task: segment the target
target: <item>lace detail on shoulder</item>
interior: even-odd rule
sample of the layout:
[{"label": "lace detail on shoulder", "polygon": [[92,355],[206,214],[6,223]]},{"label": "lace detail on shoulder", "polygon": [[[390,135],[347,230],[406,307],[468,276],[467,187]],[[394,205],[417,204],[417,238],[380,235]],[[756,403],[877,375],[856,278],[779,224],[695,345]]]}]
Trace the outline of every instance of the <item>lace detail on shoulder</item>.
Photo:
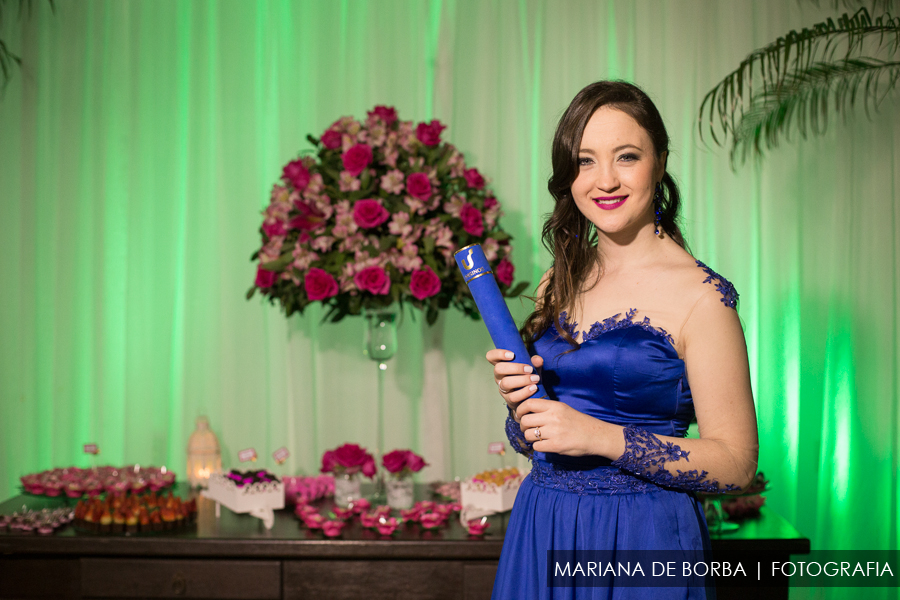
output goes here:
[{"label": "lace detail on shoulder", "polygon": [[532,443],[527,441],[519,425],[510,414],[507,416],[505,429],[508,439],[513,450],[531,459],[533,452]]},{"label": "lace detail on shoulder", "polygon": [[562,311],[559,316],[558,323],[555,325],[558,331],[564,331],[568,332],[572,339],[577,341],[580,332],[577,331],[578,323],[576,322],[568,323],[568,318],[567,311]]},{"label": "lace detail on shoulder", "polygon": [[666,463],[682,460],[689,462],[688,451],[684,451],[677,445],[671,442],[664,442],[650,432],[633,427],[626,427],[624,431],[625,443],[625,452],[615,461],[613,465],[647,479],[663,487],[714,494],[741,490],[739,486],[728,484],[721,489],[717,480],[706,479],[709,472],[693,470],[686,471],[678,470],[673,474],[666,470]]},{"label": "lace detail on shoulder", "polygon": [[606,469],[585,471],[574,469],[568,469],[556,464],[534,461],[530,477],[534,483],[542,487],[554,489],[582,495],[592,495],[626,493],[643,493],[657,491],[662,489],[653,483],[636,477],[615,467]]},{"label": "lace detail on shoulder", "polygon": [[726,279],[714,271],[702,262],[696,259],[696,264],[708,275],[702,283],[713,283],[722,295],[721,301],[727,306],[736,309],[739,297],[738,293],[732,284]]},{"label": "lace detail on shoulder", "polygon": [[633,319],[638,310],[632,307],[620,320],[621,312],[600,322],[594,323],[588,332],[584,333],[583,338],[583,342],[598,338],[601,335],[609,331],[631,327],[639,327],[649,332],[662,337],[674,345],[674,341],[672,337],[666,330],[652,326],[649,317],[645,316],[643,320],[639,322],[634,322]]}]

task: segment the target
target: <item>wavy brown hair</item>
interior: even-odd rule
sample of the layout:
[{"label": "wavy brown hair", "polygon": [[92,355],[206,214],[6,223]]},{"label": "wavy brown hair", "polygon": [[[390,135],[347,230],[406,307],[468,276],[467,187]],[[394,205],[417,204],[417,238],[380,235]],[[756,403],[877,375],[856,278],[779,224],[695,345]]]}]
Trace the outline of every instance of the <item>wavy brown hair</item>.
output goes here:
[{"label": "wavy brown hair", "polygon": [[[597,233],[592,224],[577,207],[571,193],[571,187],[579,172],[578,156],[584,130],[592,115],[601,107],[608,106],[626,113],[648,132],[658,159],[669,150],[669,137],[659,112],[648,96],[638,86],[622,81],[600,81],[589,85],[578,93],[560,119],[552,144],[552,174],[547,186],[556,203],[543,228],[542,242],[554,258],[546,284],[536,299],[536,309],[525,321],[520,332],[527,345],[533,344],[558,318],[561,312],[573,309],[578,294],[590,287],[587,280],[593,269],[600,267],[601,258],[597,249]],[[679,227],[680,194],[673,178],[666,171],[662,180],[662,200],[660,204],[660,229],[683,248],[687,247]],[[558,327],[559,334],[575,348],[580,346],[564,327]]]}]

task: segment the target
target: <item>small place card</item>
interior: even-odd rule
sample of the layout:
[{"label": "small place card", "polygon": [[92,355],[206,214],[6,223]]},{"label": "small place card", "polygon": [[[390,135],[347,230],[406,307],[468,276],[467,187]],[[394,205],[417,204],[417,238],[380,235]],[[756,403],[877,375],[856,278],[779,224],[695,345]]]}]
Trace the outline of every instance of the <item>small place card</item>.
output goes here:
[{"label": "small place card", "polygon": [[253,461],[254,463],[257,459],[257,454],[254,448],[249,448],[239,452],[238,455],[240,462]]},{"label": "small place card", "polygon": [[273,457],[277,464],[281,465],[286,461],[290,454],[286,447],[281,447],[273,453]]},{"label": "small place card", "polygon": [[505,453],[505,446],[503,442],[494,442],[489,444],[488,449],[488,454],[498,454],[504,457]]},{"label": "small place card", "polygon": [[100,453],[99,448],[97,444],[85,444],[83,447],[84,453],[89,454],[96,455]]}]

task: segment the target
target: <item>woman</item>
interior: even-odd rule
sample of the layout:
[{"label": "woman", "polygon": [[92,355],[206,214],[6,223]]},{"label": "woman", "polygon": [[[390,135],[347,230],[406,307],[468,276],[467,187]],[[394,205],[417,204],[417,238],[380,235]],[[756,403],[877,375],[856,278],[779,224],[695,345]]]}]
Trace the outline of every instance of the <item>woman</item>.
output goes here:
[{"label": "woman", "polygon": [[[739,490],[751,481],[757,470],[758,439],[745,342],[736,310],[737,294],[731,284],[689,254],[678,226],[679,192],[666,167],[669,138],[657,108],[639,88],[625,82],[592,83],[577,95],[560,120],[553,143],[550,191],[557,203],[542,232],[554,261],[539,285],[535,310],[521,328],[537,369],[509,362],[510,353],[498,348],[488,353],[500,392],[510,409],[506,428],[515,449],[533,457],[533,471],[519,491],[507,531],[493,598],[711,598],[715,593],[702,587],[660,588],[618,587],[623,578],[605,580],[608,589],[548,587],[548,551],[679,550],[708,553],[709,537],[696,491],[711,493]],[[698,423],[700,439],[682,439],[694,417]],[[529,398],[541,380],[551,399]]]}]

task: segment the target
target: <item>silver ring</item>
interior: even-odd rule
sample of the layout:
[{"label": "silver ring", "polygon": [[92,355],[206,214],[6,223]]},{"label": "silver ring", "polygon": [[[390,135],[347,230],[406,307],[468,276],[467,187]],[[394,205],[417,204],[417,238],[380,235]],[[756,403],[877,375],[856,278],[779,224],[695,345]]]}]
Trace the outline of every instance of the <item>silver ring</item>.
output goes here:
[{"label": "silver ring", "polygon": [[534,432],[537,439],[537,440],[541,440],[542,438],[540,430],[540,428],[534,428]]},{"label": "silver ring", "polygon": [[500,384],[500,381],[497,381],[498,388],[500,392],[504,394],[508,394],[509,392],[509,391],[504,389]]}]

